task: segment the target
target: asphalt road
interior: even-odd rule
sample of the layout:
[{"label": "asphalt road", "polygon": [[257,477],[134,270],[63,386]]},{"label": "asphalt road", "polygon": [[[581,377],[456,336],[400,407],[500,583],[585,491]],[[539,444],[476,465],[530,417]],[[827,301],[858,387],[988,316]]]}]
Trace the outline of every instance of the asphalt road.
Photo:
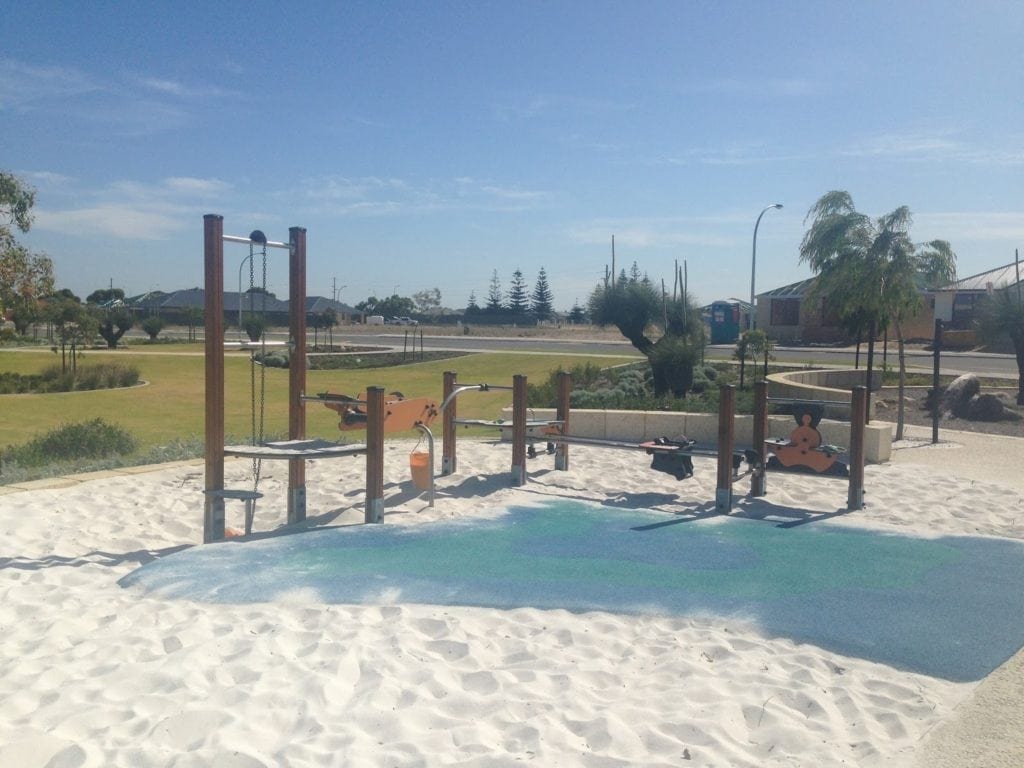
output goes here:
[{"label": "asphalt road", "polygon": [[[425,336],[423,340],[424,349],[453,349],[469,351],[503,351],[576,355],[640,355],[627,341],[593,341],[537,338],[533,337],[489,337]],[[942,352],[939,372],[950,375],[970,372],[985,376],[1001,376],[1016,379],[1018,374],[1015,359],[1010,355],[969,352]],[[856,353],[854,348],[834,348],[778,347],[772,352],[776,362],[781,363],[854,366]],[[401,347],[406,335],[393,333],[345,335],[335,333],[335,343],[341,338],[350,343],[375,343]],[[919,349],[907,349],[907,367],[932,371],[933,357],[931,352]],[[734,347],[730,345],[712,345],[707,348],[706,357],[710,359],[731,359]],[[898,364],[895,344],[889,346],[887,362],[892,368]],[[881,365],[883,346],[876,346],[876,365]],[[866,364],[866,344],[861,351],[861,365]]]}]

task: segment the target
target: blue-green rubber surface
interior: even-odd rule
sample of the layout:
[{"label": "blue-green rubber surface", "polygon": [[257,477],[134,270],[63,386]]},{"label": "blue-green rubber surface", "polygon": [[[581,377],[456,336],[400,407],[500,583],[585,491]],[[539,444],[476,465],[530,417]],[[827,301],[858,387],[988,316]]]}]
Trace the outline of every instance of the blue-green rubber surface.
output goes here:
[{"label": "blue-green rubber surface", "polygon": [[1024,542],[976,537],[918,538],[836,526],[803,526],[783,529],[764,522],[733,518],[688,521],[642,510],[611,509],[572,501],[559,501],[536,507],[515,507],[495,519],[435,523],[419,526],[352,526],[254,541],[191,548],[145,565],[121,580],[162,596],[229,603],[272,601],[294,589],[315,590],[323,602],[369,604],[383,601],[506,608],[529,607],[690,616],[736,617],[756,622],[765,633],[947,679],[963,681],[982,678],[1024,645]]}]

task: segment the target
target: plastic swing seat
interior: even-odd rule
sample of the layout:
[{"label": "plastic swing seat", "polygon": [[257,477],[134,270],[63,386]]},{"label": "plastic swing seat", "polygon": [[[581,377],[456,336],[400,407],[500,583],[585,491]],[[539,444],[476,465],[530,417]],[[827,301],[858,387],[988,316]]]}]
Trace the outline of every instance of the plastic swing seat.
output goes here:
[{"label": "plastic swing seat", "polygon": [[680,480],[693,476],[693,465],[692,456],[684,451],[692,449],[696,442],[684,436],[673,439],[665,437],[659,437],[647,445],[646,451],[652,458],[651,469],[672,475]]}]

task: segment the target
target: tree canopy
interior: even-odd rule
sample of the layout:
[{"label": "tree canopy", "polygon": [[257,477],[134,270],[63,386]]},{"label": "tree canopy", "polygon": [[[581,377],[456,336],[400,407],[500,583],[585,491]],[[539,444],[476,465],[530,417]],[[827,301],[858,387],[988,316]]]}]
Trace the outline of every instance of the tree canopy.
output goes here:
[{"label": "tree canopy", "polygon": [[[692,386],[693,369],[704,343],[703,322],[700,309],[685,293],[676,300],[656,291],[646,276],[641,277],[635,265],[630,277],[622,275],[617,282],[599,284],[590,297],[588,303],[590,317],[596,325],[615,325],[635,348],[647,357],[652,371],[654,392],[656,396],[672,395],[683,398]],[[662,332],[656,340],[648,335],[649,330]]]},{"label": "tree canopy", "polygon": [[531,297],[530,310],[537,319],[542,321],[550,318],[553,313],[553,296],[549,286],[545,269],[541,266]]},{"label": "tree canopy", "polygon": [[31,210],[35,201],[35,191],[16,176],[6,172],[0,172],[0,311],[11,308],[27,313],[35,312],[39,298],[53,292],[53,262],[46,255],[34,253],[18,242],[11,227],[23,233],[29,231],[32,223]]},{"label": "tree canopy", "polygon": [[949,243],[941,239],[915,245],[910,236],[911,212],[906,205],[875,219],[857,211],[849,192],[834,190],[823,195],[809,211],[806,219],[810,224],[801,243],[800,258],[819,276],[811,295],[826,297],[847,327],[867,327],[869,335],[869,376],[872,368],[873,341],[879,329],[891,327],[896,331],[899,347],[900,387],[896,437],[901,440],[903,428],[903,389],[905,385],[904,324],[922,306],[922,290],[955,280],[955,255]]},{"label": "tree canopy", "polygon": [[1018,370],[1018,390],[1016,400],[1017,405],[1024,405],[1024,299],[1022,299],[1020,284],[1000,290],[985,299],[980,306],[978,326],[982,339],[988,343],[996,342],[1003,335],[1008,336],[1013,346]]}]

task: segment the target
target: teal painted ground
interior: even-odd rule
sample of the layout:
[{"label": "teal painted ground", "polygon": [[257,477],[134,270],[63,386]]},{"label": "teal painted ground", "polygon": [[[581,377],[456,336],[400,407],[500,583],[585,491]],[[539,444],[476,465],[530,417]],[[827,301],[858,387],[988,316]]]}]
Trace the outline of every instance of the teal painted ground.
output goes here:
[{"label": "teal painted ground", "polygon": [[1024,543],[972,537],[924,539],[832,526],[781,528],[765,522],[728,518],[693,521],[640,510],[614,509],[561,500],[541,507],[514,508],[496,519],[405,527],[383,525],[337,528],[263,540],[194,548],[150,563],[121,580],[167,597],[231,603],[273,601],[287,591],[313,588],[324,602],[349,603],[403,602],[508,608],[525,606],[634,613],[730,616],[753,620],[770,634],[952,680],[978,680],[1024,645]]}]

